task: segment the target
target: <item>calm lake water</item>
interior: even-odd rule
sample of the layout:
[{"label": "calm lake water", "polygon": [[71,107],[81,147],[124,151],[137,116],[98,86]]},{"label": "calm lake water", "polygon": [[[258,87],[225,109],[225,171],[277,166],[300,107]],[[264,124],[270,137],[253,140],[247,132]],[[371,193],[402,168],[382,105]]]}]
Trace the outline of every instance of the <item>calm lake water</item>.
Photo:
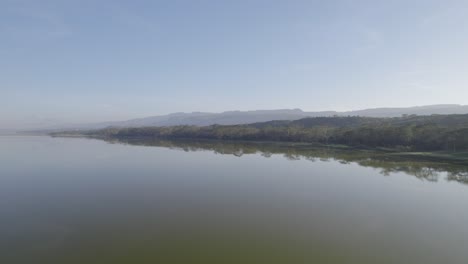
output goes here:
[{"label": "calm lake water", "polygon": [[0,138],[0,263],[10,264],[139,263],[283,263],[287,264],[304,263],[468,263],[468,175],[466,166],[408,160],[371,153],[308,148],[301,146],[207,142],[107,142],[93,139],[5,136]]}]

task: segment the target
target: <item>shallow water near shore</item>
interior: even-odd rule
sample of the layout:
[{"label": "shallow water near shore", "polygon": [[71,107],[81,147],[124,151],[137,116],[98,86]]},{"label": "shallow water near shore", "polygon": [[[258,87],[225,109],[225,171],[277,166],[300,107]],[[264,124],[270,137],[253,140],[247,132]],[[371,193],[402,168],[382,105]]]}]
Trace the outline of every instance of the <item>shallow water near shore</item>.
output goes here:
[{"label": "shallow water near shore", "polygon": [[468,170],[465,166],[389,157],[372,153],[261,144],[209,142],[154,141],[108,142],[93,139],[22,136],[1,136],[0,141],[0,263],[316,263],[468,263],[468,226]]}]

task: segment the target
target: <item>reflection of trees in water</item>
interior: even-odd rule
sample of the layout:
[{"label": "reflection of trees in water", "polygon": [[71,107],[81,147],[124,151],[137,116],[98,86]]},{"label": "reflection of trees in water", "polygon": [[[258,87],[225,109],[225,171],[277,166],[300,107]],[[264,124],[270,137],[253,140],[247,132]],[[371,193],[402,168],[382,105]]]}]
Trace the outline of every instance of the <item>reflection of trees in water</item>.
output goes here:
[{"label": "reflection of trees in water", "polygon": [[294,153],[285,153],[284,156],[286,158],[289,160],[301,160],[302,156],[298,154]]},{"label": "reflection of trees in water", "polygon": [[448,172],[447,179],[449,181],[454,181],[461,182],[467,184],[468,184],[468,172],[463,172],[458,171],[460,172]]},{"label": "reflection of trees in water", "polygon": [[412,175],[417,176],[415,177],[426,179],[430,181],[437,181],[439,176],[439,172],[432,168],[424,167],[416,171],[413,172]]},{"label": "reflection of trees in water", "polygon": [[269,158],[274,154],[278,154],[282,155],[289,160],[296,160],[305,159],[314,162],[318,160],[325,162],[333,160],[345,164],[355,163],[361,166],[374,168],[379,170],[382,175],[388,176],[392,174],[402,172],[416,177],[420,179],[433,182],[437,182],[442,174],[447,173],[447,180],[468,184],[468,167],[465,165],[458,165],[439,162],[419,160],[417,158],[401,157],[382,152],[363,150],[356,150],[324,147],[309,144],[291,143],[272,143],[211,141],[171,140],[159,140],[127,139],[125,140],[107,140],[112,143],[121,143],[133,145],[148,146],[155,146],[186,151],[186,152],[203,151],[211,151],[217,154],[228,155],[233,155],[239,157],[248,154],[259,154],[264,157]]},{"label": "reflection of trees in water", "polygon": [[381,174],[387,176],[396,173],[403,172],[407,174],[412,175],[420,179],[429,180],[427,181],[437,182],[440,174],[446,170],[445,168],[441,168],[433,167],[437,164],[419,161],[389,161],[391,160],[382,161],[376,160],[367,160],[364,162],[355,161],[360,165],[366,167],[371,167],[379,169]]}]

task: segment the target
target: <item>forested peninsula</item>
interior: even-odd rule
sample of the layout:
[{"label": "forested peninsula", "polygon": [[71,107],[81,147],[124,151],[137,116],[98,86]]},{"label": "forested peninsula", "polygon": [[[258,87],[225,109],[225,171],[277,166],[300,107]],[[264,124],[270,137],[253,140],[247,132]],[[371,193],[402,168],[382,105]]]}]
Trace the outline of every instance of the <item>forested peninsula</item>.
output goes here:
[{"label": "forested peninsula", "polygon": [[52,136],[81,136],[110,139],[151,138],[162,139],[202,139],[225,140],[295,142],[316,143],[327,145],[343,145],[355,147],[396,149],[400,151],[439,151],[460,152],[468,150],[468,115],[437,115],[425,116],[405,115],[401,117],[387,118],[378,118],[354,116],[341,117],[337,116],[331,117],[319,117],[307,118],[291,121],[273,121],[241,125],[182,126],[148,127],[109,127],[104,129],[81,131],[67,131],[51,133]]}]

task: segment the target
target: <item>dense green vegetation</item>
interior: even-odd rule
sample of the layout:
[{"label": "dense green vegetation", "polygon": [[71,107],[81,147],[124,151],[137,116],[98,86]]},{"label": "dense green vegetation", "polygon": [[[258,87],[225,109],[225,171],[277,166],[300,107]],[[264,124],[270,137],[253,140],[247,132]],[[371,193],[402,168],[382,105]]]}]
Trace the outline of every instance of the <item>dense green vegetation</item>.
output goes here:
[{"label": "dense green vegetation", "polygon": [[124,139],[128,138],[195,139],[236,140],[257,141],[271,141],[302,142],[326,144],[338,144],[357,147],[388,148],[397,149],[403,151],[449,151],[454,152],[468,149],[468,115],[433,115],[431,116],[405,116],[397,118],[343,117],[326,117],[308,118],[292,121],[275,121],[242,125],[216,125],[200,127],[194,126],[147,127],[135,128],[111,128],[89,131],[75,131],[56,133],[51,135],[60,136],[82,135],[94,137]]}]

